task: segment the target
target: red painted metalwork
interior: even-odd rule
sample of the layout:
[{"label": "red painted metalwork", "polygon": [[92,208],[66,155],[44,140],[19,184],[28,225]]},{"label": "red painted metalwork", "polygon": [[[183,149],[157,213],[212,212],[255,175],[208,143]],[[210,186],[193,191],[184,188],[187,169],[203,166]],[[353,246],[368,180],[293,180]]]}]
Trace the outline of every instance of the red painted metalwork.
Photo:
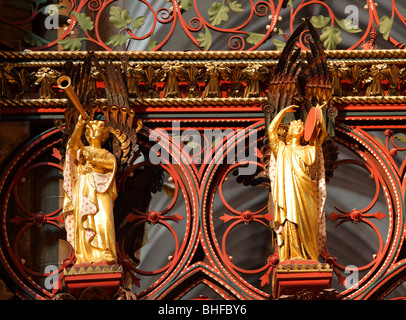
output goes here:
[{"label": "red painted metalwork", "polygon": [[[264,208],[253,211],[247,208],[241,211],[233,208],[224,195],[223,184],[229,174],[243,164],[221,165],[213,163],[198,168],[191,165],[184,165],[181,160],[179,165],[163,165],[175,183],[175,196],[171,202],[164,210],[156,211],[152,208],[147,213],[135,211],[127,216],[128,221],[135,225],[147,220],[154,228],[160,226],[167,229],[175,240],[175,250],[165,266],[152,271],[143,270],[127,265],[127,272],[133,273],[135,284],[139,277],[159,276],[152,286],[137,295],[142,299],[160,299],[165,297],[180,298],[187,290],[183,283],[189,279],[201,275],[197,283],[204,283],[215,290],[221,296],[231,295],[238,299],[263,299],[269,297],[269,293],[248,283],[241,275],[247,274],[257,275],[263,285],[269,283],[274,267],[278,264],[271,254],[268,258],[266,265],[249,271],[234,264],[227,251],[227,238],[231,231],[238,225],[254,226],[259,223],[266,227],[273,216]],[[335,166],[354,165],[364,169],[369,173],[375,185],[375,192],[370,203],[364,208],[354,208],[351,212],[337,208],[337,212],[330,212],[329,219],[335,223],[338,231],[340,225],[350,222],[367,225],[377,234],[379,245],[375,258],[364,266],[358,266],[358,271],[368,273],[359,281],[357,290],[352,289],[344,290],[341,294],[343,298],[360,299],[376,297],[374,292],[391,279],[392,274],[396,274],[405,268],[404,259],[396,262],[399,252],[396,248],[402,244],[403,217],[402,212],[404,204],[401,196],[405,190],[405,185],[402,179],[405,168],[405,161],[398,166],[394,161],[395,150],[402,152],[404,148],[399,147],[393,138],[394,132],[386,129],[385,134],[387,138],[384,145],[374,143],[374,138],[360,127],[353,128],[338,123],[337,128],[337,142],[359,153],[360,160],[342,160],[337,162]],[[20,282],[21,288],[34,298],[48,298],[52,294],[40,287],[30,276],[46,278],[51,274],[36,272],[21,264],[17,248],[20,237],[30,226],[50,224],[60,228],[59,210],[51,213],[31,212],[19,203],[17,192],[19,181],[28,172],[42,166],[60,168],[56,162],[35,162],[36,157],[45,152],[53,152],[54,145],[59,142],[57,132],[53,131],[34,141],[11,162],[2,179],[2,199],[4,199],[2,211],[3,231],[7,236],[10,223],[20,230],[14,238],[3,243],[8,245],[8,258],[2,258],[9,263],[8,270]],[[216,188],[224,207],[232,214],[224,214],[218,218],[227,226],[218,242],[211,209]],[[340,257],[332,257],[327,247],[322,256],[325,260],[333,265],[339,283],[345,283],[344,271],[347,266],[340,264]],[[171,211],[179,193],[185,201],[187,216],[183,217]],[[383,190],[388,206],[388,212],[370,212]],[[8,206],[14,201],[25,217],[7,218]],[[373,220],[380,221],[389,218],[389,228],[387,236],[385,240]],[[183,239],[179,238],[171,225],[183,221],[187,222]],[[193,262],[199,246],[203,249],[208,260]],[[180,154],[173,140],[170,151],[177,158]],[[23,283],[20,276],[15,275],[16,270],[26,277]],[[147,164],[139,163],[133,169]],[[262,130],[259,122],[255,127]],[[199,202],[204,206],[199,208]],[[357,146],[354,150],[354,142]]]},{"label": "red painted metalwork", "polygon": [[[244,206],[238,208],[227,198],[226,183],[237,169],[249,163],[262,170],[261,155],[264,132],[264,120],[261,113],[266,94],[261,91],[256,98],[232,102],[232,98],[227,98],[231,91],[231,81],[221,81],[222,89],[221,96],[210,100],[200,97],[193,101],[186,99],[183,90],[179,99],[163,97],[164,82],[153,83],[160,97],[155,99],[136,97],[133,107],[139,117],[147,115],[138,143],[149,151],[152,147],[151,133],[156,129],[172,131],[171,121],[180,121],[180,132],[193,128],[203,135],[204,129],[232,129],[235,141],[221,154],[219,140],[212,150],[223,157],[239,144],[249,142],[250,131],[257,133],[257,161],[231,163],[210,161],[198,163],[209,150],[202,148],[192,156],[183,151],[184,143],[170,136],[162,136],[163,149],[174,159],[174,163],[162,163],[158,165],[173,182],[174,194],[164,208],[151,207],[144,212],[134,208],[125,219],[134,229],[144,223],[157,230],[165,232],[170,240],[157,244],[169,257],[152,269],[144,269],[143,265],[135,266],[125,254],[126,237],[117,244],[119,259],[125,275],[130,277],[138,299],[181,299],[200,284],[214,290],[217,297],[228,299],[272,299],[272,291],[270,287],[278,262],[269,225],[273,218],[266,206],[268,189],[262,188],[264,200],[259,208]],[[341,207],[342,203],[334,204],[334,209],[326,213],[329,223],[334,224],[329,233],[337,238],[345,235],[342,230],[349,225],[356,230],[366,230],[374,235],[374,253],[371,259],[352,269],[345,257],[334,253],[339,250],[329,241],[320,258],[332,266],[340,299],[384,299],[406,280],[405,232],[406,152],[405,139],[406,129],[405,82],[404,77],[395,83],[400,95],[390,96],[389,79],[381,79],[382,96],[367,95],[367,82],[356,84],[353,78],[340,78],[343,93],[333,98],[338,110],[335,127],[337,144],[343,149],[351,151],[354,156],[337,160],[334,164],[335,171],[348,166],[362,171],[367,177],[363,182],[374,190],[368,203],[351,208]],[[61,208],[48,212],[26,208],[19,194],[24,178],[39,169],[60,170],[58,155],[55,151],[61,138],[58,130],[50,130],[31,141],[7,164],[0,178],[1,228],[0,259],[20,298],[27,299],[51,299],[57,288],[45,288],[44,280],[56,274],[60,275],[73,258],[73,250],[67,250],[65,262],[55,261],[57,269],[53,271],[37,270],[35,265],[27,263],[21,251],[26,236],[33,230],[43,230],[44,226],[62,230]],[[250,1],[250,12],[238,27],[223,28],[208,21],[198,7],[197,0],[192,3],[197,16],[186,20],[185,9],[173,0],[170,8],[154,8],[150,2],[142,0],[151,12],[155,22],[144,36],[136,36],[128,26],[122,29],[134,40],[152,39],[158,24],[170,26],[163,40],[153,48],[161,65],[154,65],[155,71],[159,71],[163,60],[179,60],[179,53],[161,59],[167,52],[157,52],[168,43],[178,24],[196,48],[201,46],[194,33],[207,30],[229,34],[229,49],[253,51],[261,47],[278,26],[283,1]],[[271,240],[265,251],[262,247],[261,256],[251,269],[239,264],[238,257],[231,257],[230,239],[239,231],[260,230]],[[38,99],[15,100],[6,98],[1,101],[8,107],[1,107],[2,115],[63,114],[65,103],[55,99],[48,99],[49,109]],[[358,51],[328,52],[330,60],[351,59],[349,67],[359,64],[370,70],[375,61],[403,66],[405,55],[403,51],[391,50],[386,57],[378,51],[369,51],[361,59]],[[74,12],[93,11],[94,34],[85,33],[87,41],[97,44],[106,50],[111,50],[100,32],[100,15],[107,5],[115,3],[111,1],[71,1]],[[373,1],[367,0],[369,19],[366,28],[348,49],[360,48],[367,49],[376,48],[377,30],[383,21]],[[290,32],[294,30],[294,21],[309,5],[317,5],[326,9],[330,18],[329,27],[337,26],[338,14],[334,13],[327,1],[303,1],[296,6],[289,6]],[[266,19],[270,14],[272,19],[265,22],[269,27],[260,40],[250,47],[247,43],[249,21],[258,16]],[[237,58],[226,53],[214,53],[204,61],[217,60],[227,63],[234,59],[256,61],[257,57],[242,54]],[[78,21],[73,17],[65,33],[46,45],[29,48],[38,50],[50,48],[60,40],[68,38],[72,30],[78,27]],[[0,20],[19,29],[38,15],[39,6],[35,5],[31,18],[16,22]],[[393,0],[391,18],[399,19],[404,26],[406,21]],[[352,287],[347,286],[348,272],[359,271],[360,277]],[[403,48],[404,44],[390,36],[386,40],[396,48]],[[126,174],[151,164],[146,160],[134,165]],[[257,58],[262,64],[278,57],[262,52],[266,56]],[[185,59],[193,63],[201,58],[188,52]],[[307,35],[303,34],[298,45],[306,47]],[[155,57],[145,53],[143,61],[155,61]],[[347,244],[348,248],[357,252],[357,243]],[[41,58],[33,57],[30,68],[34,67]],[[353,97],[351,89],[359,89],[359,95]],[[384,208],[375,208],[383,198]],[[246,244],[241,241],[240,251],[246,250]],[[21,53],[17,60],[33,53]],[[201,90],[206,83],[199,83]],[[21,63],[16,68],[25,68]]]},{"label": "red painted metalwork", "polygon": [[[195,49],[210,48],[212,37],[211,33],[225,35],[228,39],[228,50],[258,50],[270,38],[276,38],[281,32],[286,36],[287,30],[281,30],[282,12],[289,21],[289,31],[293,32],[295,27],[294,22],[299,21],[308,8],[317,6],[324,13],[325,22],[316,21],[315,24],[321,28],[326,26],[335,32],[345,32],[359,35],[356,40],[345,49],[377,49],[377,33],[390,31],[390,21],[397,19],[402,25],[406,25],[406,19],[394,1],[391,2],[391,15],[387,16],[379,12],[379,1],[365,0],[365,8],[357,8],[357,10],[368,10],[368,21],[365,21],[366,28],[362,30],[358,27],[353,30],[340,19],[344,10],[338,4],[327,1],[313,0],[303,0],[294,4],[281,0],[257,1],[251,0],[243,7],[239,3],[234,1],[234,6],[225,3],[218,2],[223,8],[214,7],[214,13],[206,12],[207,8],[196,0],[184,3],[188,6],[183,8],[177,0],[172,0],[164,7],[157,8],[152,1],[142,0],[139,5],[148,9],[148,15],[153,17],[151,26],[141,28],[142,36],[134,30],[141,27],[132,27],[132,20],[139,17],[129,17],[130,22],[116,22],[117,36],[124,37],[120,44],[125,44],[127,40],[134,41],[141,41],[147,39],[153,44],[149,49],[155,51],[163,49],[173,36],[178,24]],[[82,40],[96,44],[103,50],[113,50],[115,46],[109,43],[109,39],[105,39],[101,31],[105,22],[101,17],[104,11],[110,10],[111,5],[115,4],[115,0],[72,0],[66,3],[71,6],[70,19],[65,26],[65,31],[55,38],[46,40],[37,35],[32,36],[34,45],[22,47],[37,50],[41,50],[55,47],[60,42],[66,44],[65,40],[76,41],[72,34],[80,28],[84,30],[85,37],[79,39],[79,45]],[[39,19],[44,19],[41,14],[47,5],[36,1],[32,8],[24,8],[31,12],[31,16],[20,21],[12,21],[0,15],[0,21],[20,31],[32,31],[26,27],[35,20],[37,24]],[[236,27],[224,27],[222,23],[228,21],[229,12],[242,17]],[[395,48],[405,48],[402,39],[397,39],[388,33],[384,39]],[[250,24],[255,20],[261,20],[261,30],[252,31]],[[301,48],[306,49],[306,34],[303,35],[298,43]],[[159,34],[165,34],[164,38],[158,41],[154,37],[159,29]],[[216,9],[227,13],[221,17],[216,15]],[[76,13],[87,14],[77,21]],[[4,46],[12,48],[12,44],[1,41]],[[204,37],[210,35],[204,43],[200,37]],[[9,5],[19,8],[18,4],[9,3]],[[338,40],[334,45],[330,49],[336,49]],[[126,9],[117,6],[121,12]],[[282,44],[283,40],[276,39]],[[286,15],[286,8],[290,10]],[[253,35],[257,36],[249,39]]]},{"label": "red painted metalwork", "polygon": [[[267,228],[272,216],[265,207],[254,210],[250,208],[236,209],[228,200],[222,188],[229,175],[245,163],[221,164],[213,162],[198,166],[192,161],[188,162],[181,158],[181,145],[169,139],[166,143],[168,152],[178,161],[176,165],[161,164],[175,184],[175,195],[164,210],[155,210],[152,206],[148,212],[133,211],[126,218],[134,226],[146,221],[154,228],[165,228],[174,239],[175,248],[165,265],[153,270],[143,270],[126,263],[125,256],[121,255],[120,260],[136,285],[149,277],[158,277],[151,286],[138,293],[138,299],[180,298],[198,283],[203,283],[225,298],[246,299],[268,299],[271,293],[262,290],[270,282],[277,262],[271,253],[266,259],[266,263],[254,269],[246,269],[235,264],[228,254],[227,239],[236,227],[256,228],[257,224]],[[370,201],[364,208],[355,208],[351,211],[340,209],[327,213],[330,220],[336,224],[338,235],[341,226],[350,222],[356,225],[366,225],[377,235],[378,245],[375,257],[365,265],[356,268],[365,275],[357,282],[358,289],[346,289],[340,293],[342,298],[353,299],[382,298],[393,288],[392,279],[405,270],[406,259],[399,255],[404,237],[404,202],[405,182],[403,178],[406,166],[404,158],[400,163],[393,158],[404,150],[399,139],[406,128],[401,123],[392,129],[379,125],[353,126],[337,123],[337,142],[344,147],[354,151],[360,159],[345,159],[337,161],[336,166],[356,166],[366,171],[374,184],[375,192]],[[23,297],[39,299],[50,298],[53,292],[44,289],[34,278],[46,278],[52,274],[33,271],[22,263],[17,247],[21,237],[28,228],[49,224],[61,228],[60,209],[50,213],[32,212],[20,203],[18,195],[19,182],[28,173],[40,167],[60,169],[54,149],[59,140],[59,133],[55,130],[41,136],[32,142],[10,162],[2,177],[1,186],[3,239],[2,244],[2,260],[11,276],[19,284]],[[322,255],[325,261],[332,264],[339,284],[345,284],[346,265],[340,263],[341,257],[332,257],[328,245]],[[221,203],[228,212],[216,217],[212,211],[217,191]],[[374,206],[382,191],[387,205],[387,211],[373,211]],[[186,216],[173,212],[175,201],[184,200]],[[140,143],[150,149],[149,135],[150,129],[146,128],[142,132]],[[367,132],[371,130],[382,130],[386,139],[381,143]],[[374,221],[389,221],[386,239]],[[185,223],[184,235],[179,237],[172,225]],[[13,217],[9,216],[13,202],[23,214]],[[260,120],[249,128],[258,131],[260,140],[263,124]],[[55,162],[37,160],[43,154],[55,155]],[[219,235],[215,219],[221,220],[226,229]],[[243,278],[247,275],[257,277],[258,282],[254,285]],[[237,141],[245,141],[249,133],[248,129]],[[204,252],[205,260],[200,260],[198,247]],[[134,165],[134,170],[148,164],[144,162]],[[9,238],[10,230],[17,230],[14,237]],[[62,273],[63,265],[57,270]],[[118,249],[124,245],[118,243]]]}]

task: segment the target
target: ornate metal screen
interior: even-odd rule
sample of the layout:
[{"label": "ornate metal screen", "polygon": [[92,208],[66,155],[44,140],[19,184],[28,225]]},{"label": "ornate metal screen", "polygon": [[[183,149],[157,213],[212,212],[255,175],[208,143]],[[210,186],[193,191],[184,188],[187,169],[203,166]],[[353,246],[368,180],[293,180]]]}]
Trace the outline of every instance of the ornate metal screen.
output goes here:
[{"label": "ornate metal screen", "polygon": [[[144,126],[138,137],[140,157],[120,183],[121,189],[131,197],[138,195],[152,196],[151,204],[146,209],[141,205],[123,214],[117,246],[127,285],[141,299],[272,299],[272,276],[276,267],[274,240],[269,224],[273,217],[267,207],[269,191],[264,180],[252,178],[263,170],[264,107],[269,76],[279,57],[279,51],[257,51],[280,24],[279,11],[288,9],[291,18],[288,29],[292,30],[294,18],[311,3],[323,6],[329,13],[316,16],[313,21],[336,48],[339,44],[336,31],[361,34],[360,38],[349,46],[350,50],[327,50],[329,65],[334,80],[335,140],[338,153],[327,187],[327,244],[319,260],[328,263],[334,268],[333,286],[341,299],[404,299],[406,253],[404,248],[405,230],[405,81],[406,52],[402,49],[386,50],[352,50],[356,48],[373,49],[378,35],[395,48],[403,48],[403,44],[390,35],[393,18],[405,20],[393,1],[392,16],[379,16],[374,2],[366,1],[370,22],[360,33],[343,24],[338,13],[333,13],[326,2],[262,1],[250,3],[250,9],[243,13],[237,1],[208,6],[208,21],[191,1],[172,2],[161,8],[153,8],[147,1],[141,1],[152,12],[157,24],[171,27],[163,40],[156,40],[155,23],[143,37],[134,33],[143,26],[140,16],[131,17],[121,8],[113,9],[114,1],[73,1],[67,30],[52,41],[42,44],[33,31],[26,40],[36,50],[53,47],[57,43],[70,50],[80,49],[83,43],[92,42],[107,50],[130,39],[146,39],[153,51],[111,51],[95,52],[98,58],[106,57],[118,65],[122,54],[129,56],[129,79],[133,79],[130,93],[134,119],[142,119]],[[5,271],[4,279],[16,295],[23,299],[51,299],[60,287],[60,275],[74,253],[67,242],[61,214],[62,198],[60,152],[61,134],[59,128],[51,127],[28,142],[6,162],[0,179],[1,229],[0,258]],[[67,100],[54,83],[68,59],[74,67],[87,56],[84,51],[2,51],[0,68],[2,121],[12,116],[27,118],[34,115],[62,120]],[[162,51],[178,24],[194,45],[208,49],[216,45],[208,39],[216,32],[230,32],[230,51]],[[111,3],[108,19],[121,33],[104,40],[99,24],[101,12]],[[232,28],[217,26],[228,21],[228,15],[219,15],[220,10],[234,15],[249,13],[247,22]],[[243,30],[253,18],[270,16],[262,33]],[[104,89],[94,69],[91,74],[95,97],[102,104],[104,100]],[[140,265],[131,264],[128,247],[135,243],[142,248],[136,252]],[[44,6],[41,1],[32,2],[32,20]],[[72,30],[79,31],[78,24],[86,36],[75,38],[70,36]],[[21,23],[7,21],[9,25],[21,27]],[[283,45],[282,40],[273,41],[274,46]],[[186,19],[193,9],[197,16]],[[306,46],[305,34],[300,45]],[[240,45],[233,48],[235,39]]]}]

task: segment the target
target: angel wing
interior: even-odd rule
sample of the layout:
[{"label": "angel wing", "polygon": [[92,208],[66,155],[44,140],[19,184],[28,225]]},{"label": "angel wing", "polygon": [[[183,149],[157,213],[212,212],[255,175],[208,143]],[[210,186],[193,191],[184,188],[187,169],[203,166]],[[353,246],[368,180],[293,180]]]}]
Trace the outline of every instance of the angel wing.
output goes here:
[{"label": "angel wing", "polygon": [[[282,109],[292,104],[292,100],[297,90],[297,80],[302,67],[301,63],[299,59],[301,51],[300,48],[295,48],[296,43],[301,34],[306,27],[306,23],[304,22],[295,30],[289,39],[282,52],[269,84],[268,93],[268,102],[265,106],[264,110],[265,116],[265,124],[267,128],[271,119]],[[289,123],[292,119],[285,117],[283,121],[285,124]]]},{"label": "angel wing", "polygon": [[138,120],[134,125],[134,111],[130,108],[130,104],[127,81],[127,74],[128,58],[123,54],[120,65],[115,65],[104,57],[104,68],[99,62],[94,55],[91,55],[92,61],[99,73],[105,85],[107,104],[102,106],[101,110],[105,118],[106,124],[113,136],[112,145],[112,151],[116,158],[120,172],[128,168],[136,155],[137,145],[137,133],[142,127],[142,121]]},{"label": "angel wing", "polygon": [[306,62],[303,64],[302,71],[299,75],[298,82],[299,86],[299,94],[304,97],[304,103],[306,107],[303,111],[301,117],[305,120],[307,116],[307,112],[311,107],[331,102],[332,92],[332,86],[331,77],[327,65],[327,58],[321,41],[315,29],[308,19],[306,23],[312,39],[309,41],[310,51],[306,51]]},{"label": "angel wing", "polygon": [[[273,76],[269,85],[268,96],[268,104],[267,108],[271,111],[266,112],[266,125],[269,125],[270,120],[274,115],[287,106],[292,104],[292,100],[297,100],[302,107],[298,116],[305,122],[309,109],[317,104],[330,103],[332,94],[332,88],[329,71],[328,71],[326,54],[317,32],[308,18],[293,32],[282,52]],[[294,48],[298,40],[306,29],[306,27],[310,34],[308,41],[310,50],[305,52],[305,58],[301,60],[301,48]],[[291,113],[284,118],[283,123],[286,124],[293,120],[294,115]]]}]

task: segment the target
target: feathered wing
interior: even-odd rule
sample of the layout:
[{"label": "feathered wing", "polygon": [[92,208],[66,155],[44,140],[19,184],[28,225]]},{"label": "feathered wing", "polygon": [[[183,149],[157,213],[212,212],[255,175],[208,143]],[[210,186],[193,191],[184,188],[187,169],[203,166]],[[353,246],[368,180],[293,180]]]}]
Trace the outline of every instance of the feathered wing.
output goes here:
[{"label": "feathered wing", "polygon": [[317,105],[329,104],[331,102],[332,92],[332,85],[327,63],[327,57],[323,47],[323,45],[313,25],[308,21],[306,21],[311,37],[309,40],[310,51],[306,51],[306,59],[304,63],[302,63],[302,70],[298,78],[298,87],[299,93],[303,98],[303,102],[304,108],[302,108],[301,118],[304,121],[310,108]]},{"label": "feathered wing", "polygon": [[[265,113],[266,126],[268,126],[274,115],[284,108],[292,104],[293,100],[297,101],[301,106],[300,114],[295,116],[305,122],[308,112],[311,107],[325,103],[330,103],[332,94],[332,88],[330,76],[327,65],[327,57],[317,32],[311,23],[307,18],[293,33],[287,42],[282,52],[276,68],[269,84],[268,97],[268,106],[269,112]],[[309,44],[310,50],[305,52],[304,58],[301,58],[301,48],[294,48],[299,38],[307,28],[311,36],[307,38]],[[294,115],[290,112],[283,120],[283,124],[287,124],[294,119]]]},{"label": "feathered wing", "polygon": [[[287,42],[282,52],[269,84],[268,93],[268,104],[266,105],[265,116],[265,124],[267,128],[270,123],[271,119],[280,111],[284,108],[292,104],[292,100],[297,90],[297,82],[298,76],[301,70],[300,54],[301,52],[300,48],[295,48],[296,43],[307,24],[304,21],[293,33]],[[292,114],[290,114],[283,119],[283,123],[286,124],[290,122]]]},{"label": "feathered wing", "polygon": [[120,172],[128,168],[136,155],[137,145],[137,133],[142,127],[141,119],[134,123],[134,112],[130,107],[130,103],[127,84],[127,70],[128,61],[126,56],[122,56],[120,65],[115,65],[104,57],[104,66],[101,65],[93,54],[92,60],[102,79],[105,85],[107,103],[100,108],[103,113],[108,127],[112,135],[112,151],[116,158]]}]

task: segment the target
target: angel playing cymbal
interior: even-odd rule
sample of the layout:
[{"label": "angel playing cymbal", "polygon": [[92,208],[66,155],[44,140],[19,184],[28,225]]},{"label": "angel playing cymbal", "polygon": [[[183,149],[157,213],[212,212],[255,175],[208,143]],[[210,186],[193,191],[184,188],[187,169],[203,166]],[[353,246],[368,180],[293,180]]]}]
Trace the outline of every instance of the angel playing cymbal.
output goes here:
[{"label": "angel playing cymbal", "polygon": [[[319,37],[309,19],[305,20],[292,34],[282,52],[270,82],[268,93],[268,101],[264,109],[267,134],[267,167],[270,184],[268,208],[274,216],[272,226],[276,234],[279,261],[296,260],[307,260],[318,261],[319,255],[326,244],[326,231],[324,207],[326,196],[326,172],[331,175],[332,169],[325,164],[331,165],[336,154],[323,146],[333,145],[335,110],[331,103],[331,78],[327,68],[326,55]],[[298,39],[306,32],[310,32],[309,43],[310,49],[303,54],[297,46]]]},{"label": "angel playing cymbal", "polygon": [[304,134],[304,124],[300,119],[291,121],[287,128],[287,133],[284,141],[278,137],[278,130],[282,119],[286,113],[294,111],[297,107],[293,105],[285,108],[276,115],[268,128],[268,136],[275,163],[272,191],[272,196],[274,212],[274,227],[277,237],[279,261],[292,260],[318,260],[319,250],[317,240],[319,226],[318,221],[318,180],[323,178],[317,175],[317,170],[312,170],[313,166],[317,166],[316,160],[320,161],[322,154],[320,154],[321,146],[327,134],[323,117],[318,135],[312,142],[306,144],[303,138]]}]

